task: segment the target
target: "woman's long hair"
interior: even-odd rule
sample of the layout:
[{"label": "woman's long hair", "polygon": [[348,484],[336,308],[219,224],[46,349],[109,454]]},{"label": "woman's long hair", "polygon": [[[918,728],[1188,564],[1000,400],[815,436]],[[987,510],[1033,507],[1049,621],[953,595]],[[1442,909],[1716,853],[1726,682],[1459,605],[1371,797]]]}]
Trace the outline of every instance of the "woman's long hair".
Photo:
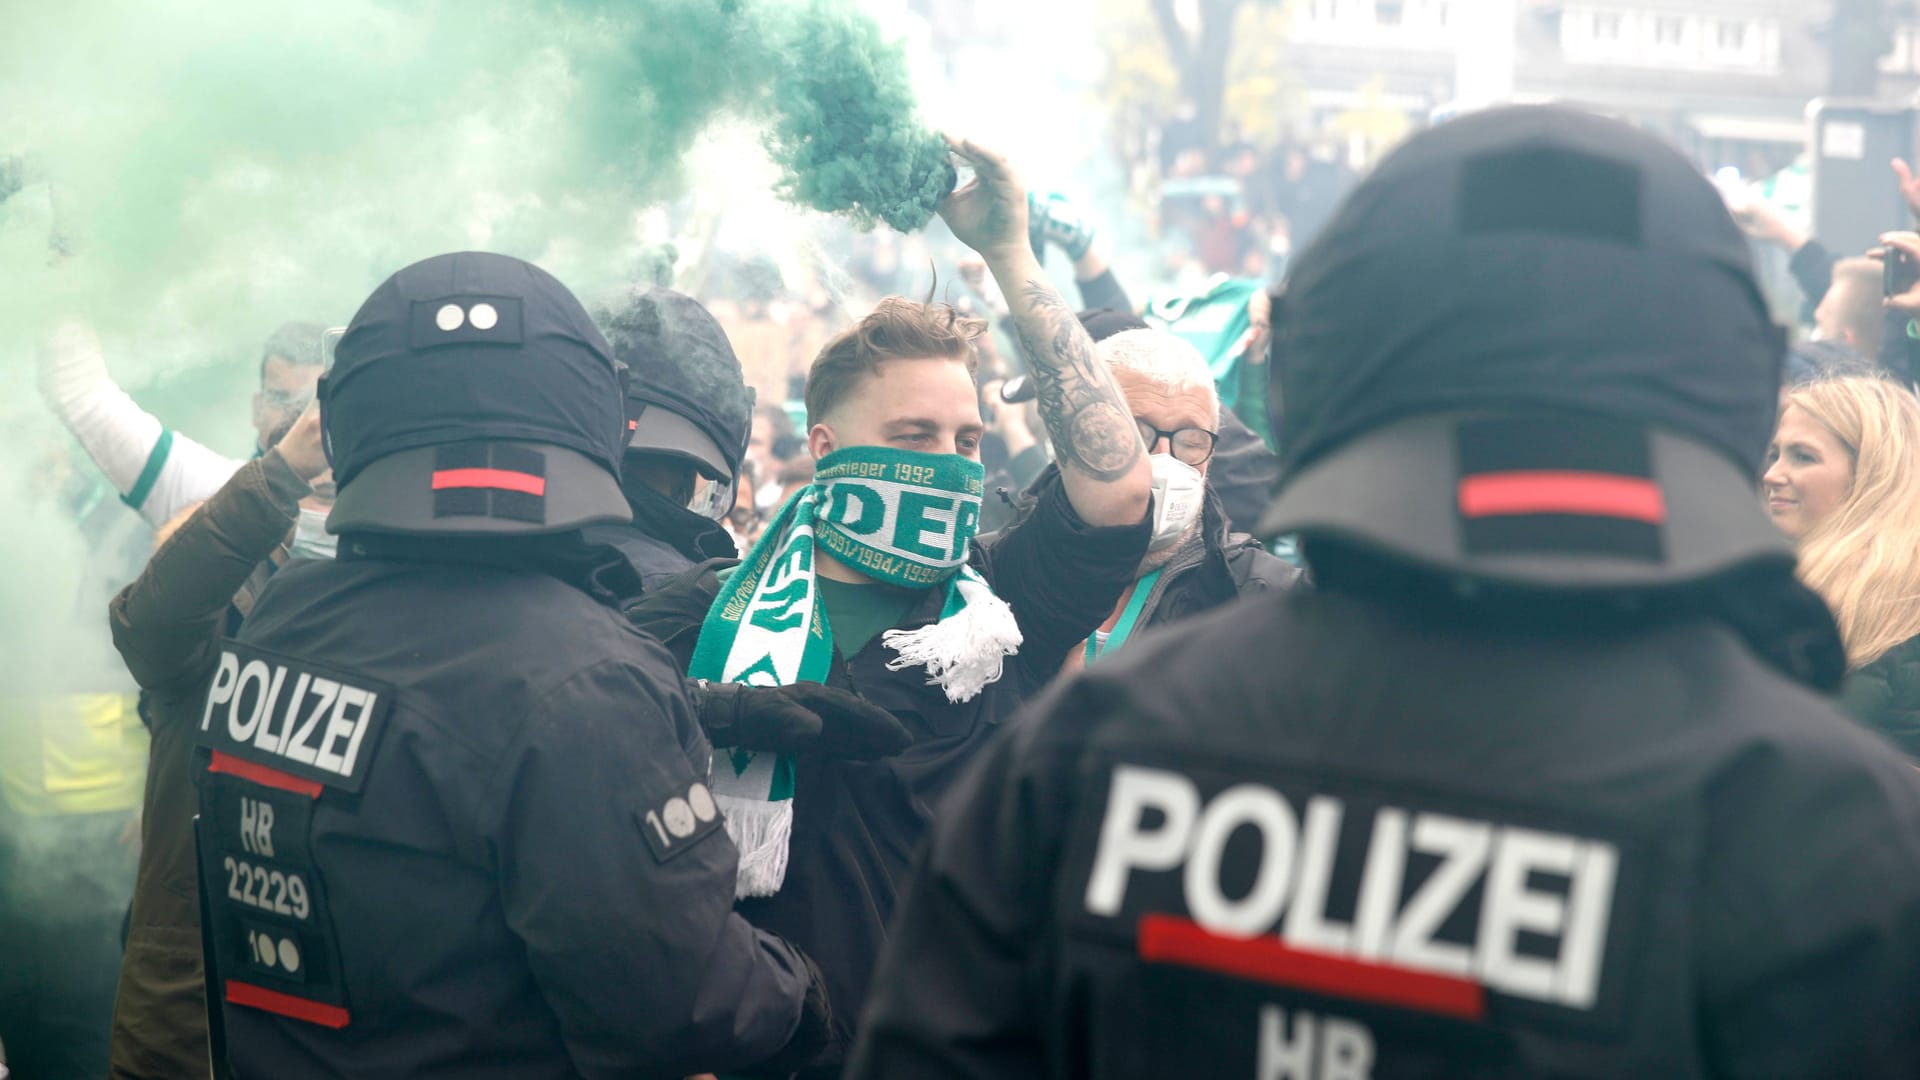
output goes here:
[{"label": "woman's long hair", "polygon": [[1800,408],[1835,434],[1853,456],[1853,476],[1848,494],[1838,508],[1811,527],[1799,541],[1799,573],[1803,582],[1826,600],[1838,624],[1851,668],[1862,668],[1901,643],[1920,634],[1920,397],[1892,381],[1872,376],[1843,376],[1817,381],[1789,391],[1783,404]]}]

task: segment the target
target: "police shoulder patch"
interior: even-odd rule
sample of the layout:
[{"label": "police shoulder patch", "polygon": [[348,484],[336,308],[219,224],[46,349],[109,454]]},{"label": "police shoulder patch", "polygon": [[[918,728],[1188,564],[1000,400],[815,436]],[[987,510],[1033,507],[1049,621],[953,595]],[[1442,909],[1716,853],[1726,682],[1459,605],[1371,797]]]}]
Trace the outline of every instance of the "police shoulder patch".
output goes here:
[{"label": "police shoulder patch", "polygon": [[695,780],[686,787],[639,813],[642,834],[657,861],[663,862],[680,854],[722,826],[723,821],[719,808],[711,791],[703,781]]},{"label": "police shoulder patch", "polygon": [[223,645],[195,740],[221,759],[235,758],[307,781],[357,794],[362,788],[395,695],[390,684],[228,640]]},{"label": "police shoulder patch", "polygon": [[[1417,788],[1275,761],[1224,761],[1193,753],[1165,752],[1112,760],[1104,770],[1105,797],[1076,816],[1065,859],[1068,933],[1135,953],[1162,1019],[1154,1037],[1165,1062],[1208,1063],[1193,1075],[1241,1075],[1248,1053],[1270,1062],[1325,1053],[1386,1062],[1420,1075],[1500,1075],[1516,1031],[1550,1028],[1601,1041],[1617,1039],[1630,1025],[1650,900],[1657,892],[1652,842],[1626,819],[1568,815],[1551,805],[1497,804],[1461,791]],[[1325,1061],[1297,1075],[1348,1075]],[[1208,1046],[1234,1060],[1195,1057]],[[1432,1073],[1412,1067],[1438,1053]]]}]

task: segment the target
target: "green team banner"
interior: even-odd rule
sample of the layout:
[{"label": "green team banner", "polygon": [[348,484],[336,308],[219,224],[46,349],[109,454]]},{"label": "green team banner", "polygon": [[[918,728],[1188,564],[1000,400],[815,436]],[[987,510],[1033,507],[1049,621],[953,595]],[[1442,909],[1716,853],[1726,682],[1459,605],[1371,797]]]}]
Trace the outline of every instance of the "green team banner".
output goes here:
[{"label": "green team banner", "polygon": [[1252,297],[1268,288],[1261,279],[1233,278],[1220,273],[1196,290],[1160,293],[1150,298],[1142,314],[1148,324],[1175,334],[1192,344],[1208,361],[1222,405],[1232,411],[1271,446],[1274,442],[1266,406],[1268,370],[1264,357],[1248,357],[1248,348],[1254,337],[1248,306]]}]

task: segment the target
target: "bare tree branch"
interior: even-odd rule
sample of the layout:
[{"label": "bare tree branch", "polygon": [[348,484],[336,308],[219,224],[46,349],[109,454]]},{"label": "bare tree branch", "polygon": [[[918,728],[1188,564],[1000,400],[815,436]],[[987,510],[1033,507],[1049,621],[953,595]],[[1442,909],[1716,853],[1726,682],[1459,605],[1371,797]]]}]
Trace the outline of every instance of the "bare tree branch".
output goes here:
[{"label": "bare tree branch", "polygon": [[1174,0],[1152,0],[1150,5],[1170,55],[1173,65],[1183,73],[1190,61],[1192,49],[1185,30],[1180,24],[1174,9]]}]

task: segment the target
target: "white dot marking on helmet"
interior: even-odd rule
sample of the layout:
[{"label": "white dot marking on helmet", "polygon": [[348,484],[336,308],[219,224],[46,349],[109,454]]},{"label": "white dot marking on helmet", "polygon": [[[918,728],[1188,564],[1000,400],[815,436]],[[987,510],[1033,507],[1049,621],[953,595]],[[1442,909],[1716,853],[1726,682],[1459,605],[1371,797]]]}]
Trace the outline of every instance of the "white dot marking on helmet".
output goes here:
[{"label": "white dot marking on helmet", "polygon": [[498,324],[498,313],[495,307],[488,303],[482,302],[474,305],[468,312],[468,320],[475,329],[485,331],[493,329]]},{"label": "white dot marking on helmet", "polygon": [[450,303],[444,305],[436,311],[435,321],[437,326],[441,331],[450,332],[457,330],[464,324],[466,317],[465,313],[459,305]]}]

